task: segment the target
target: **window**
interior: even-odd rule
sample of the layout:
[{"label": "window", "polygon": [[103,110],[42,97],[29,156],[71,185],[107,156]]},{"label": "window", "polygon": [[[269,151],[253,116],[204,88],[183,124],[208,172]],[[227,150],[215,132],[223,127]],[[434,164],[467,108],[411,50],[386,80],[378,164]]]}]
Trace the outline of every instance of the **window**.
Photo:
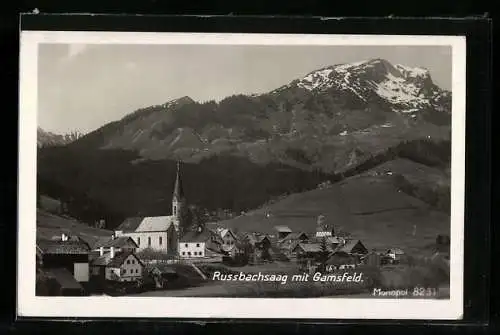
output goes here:
[{"label": "window", "polygon": [[129,260],[127,260],[127,264],[130,264],[131,261]]},{"label": "window", "polygon": [[135,264],[135,260],[130,261],[133,263],[131,264]]},{"label": "window", "polygon": [[196,256],[197,254],[197,252],[192,253]]},{"label": "window", "polygon": [[188,247],[188,244],[186,242],[185,247]]},{"label": "window", "polygon": [[160,235],[159,240],[159,245],[162,245],[162,238]]},{"label": "window", "polygon": [[140,247],[140,237],[138,237],[137,239],[137,243]]},{"label": "window", "polygon": [[191,252],[188,252],[188,256],[191,256]]},{"label": "window", "polygon": [[200,247],[200,244],[198,243],[197,242],[196,247]]},{"label": "window", "polygon": [[173,210],[173,215],[176,215],[177,213],[177,206],[174,205]]},{"label": "window", "polygon": [[136,269],[135,272],[138,273],[138,269]]},{"label": "window", "polygon": [[185,252],[182,252],[182,255],[185,255]]},{"label": "window", "polygon": [[151,237],[148,237],[148,246],[151,246]]}]

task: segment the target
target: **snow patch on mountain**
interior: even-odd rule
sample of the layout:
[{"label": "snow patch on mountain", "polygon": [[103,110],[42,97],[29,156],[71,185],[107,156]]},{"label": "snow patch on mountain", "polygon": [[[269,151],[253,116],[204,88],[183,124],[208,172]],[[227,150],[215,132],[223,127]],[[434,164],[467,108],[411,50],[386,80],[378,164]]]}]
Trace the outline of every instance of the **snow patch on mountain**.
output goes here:
[{"label": "snow patch on mountain", "polygon": [[367,102],[375,94],[386,102],[394,112],[410,113],[434,106],[440,98],[447,98],[449,93],[438,88],[432,81],[428,70],[420,67],[415,68],[399,64],[394,66],[386,60],[380,59],[373,59],[353,63],[339,64],[324,68],[310,73],[298,80],[272,92],[278,92],[293,85],[310,91],[314,93],[324,92],[331,89],[343,92],[349,92],[362,101]]}]

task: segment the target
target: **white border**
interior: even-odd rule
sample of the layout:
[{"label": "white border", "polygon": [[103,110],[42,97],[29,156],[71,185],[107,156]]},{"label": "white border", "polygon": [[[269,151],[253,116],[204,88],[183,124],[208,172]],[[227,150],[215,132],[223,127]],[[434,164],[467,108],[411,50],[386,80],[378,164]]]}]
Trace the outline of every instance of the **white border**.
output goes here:
[{"label": "white border", "polygon": [[[417,319],[444,320],[461,319],[463,312],[463,250],[465,173],[465,108],[466,82],[465,37],[457,36],[331,35],[252,34],[152,33],[118,32],[66,32],[22,31],[20,47],[19,175],[18,240],[18,277],[17,307],[18,315],[25,317],[136,317],[209,318],[357,319]],[[35,297],[36,196],[37,88],[38,47],[40,43],[131,44],[191,44],[290,45],[446,45],[452,46],[452,110],[452,121],[451,236],[450,300],[378,299],[337,298],[323,299],[205,298],[143,297]]]}]

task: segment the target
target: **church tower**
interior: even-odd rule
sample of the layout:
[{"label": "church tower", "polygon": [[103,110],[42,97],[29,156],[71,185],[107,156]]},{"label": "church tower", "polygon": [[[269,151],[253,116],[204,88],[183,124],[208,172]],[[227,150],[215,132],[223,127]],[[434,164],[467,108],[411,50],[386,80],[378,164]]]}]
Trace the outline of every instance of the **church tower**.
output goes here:
[{"label": "church tower", "polygon": [[180,162],[177,162],[177,171],[172,200],[172,214],[176,219],[178,225],[181,219],[181,215],[183,208],[184,205],[185,207],[185,200],[184,193],[180,176]]}]

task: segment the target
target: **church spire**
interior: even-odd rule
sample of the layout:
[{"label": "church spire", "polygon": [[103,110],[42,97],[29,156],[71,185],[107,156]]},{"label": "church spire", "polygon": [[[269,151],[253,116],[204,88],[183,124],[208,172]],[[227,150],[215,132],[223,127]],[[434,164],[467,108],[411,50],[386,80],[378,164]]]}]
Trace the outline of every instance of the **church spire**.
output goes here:
[{"label": "church spire", "polygon": [[177,161],[177,171],[175,184],[174,189],[173,198],[178,200],[182,200],[184,198],[184,194],[181,180],[180,175],[180,163],[181,162]]}]

